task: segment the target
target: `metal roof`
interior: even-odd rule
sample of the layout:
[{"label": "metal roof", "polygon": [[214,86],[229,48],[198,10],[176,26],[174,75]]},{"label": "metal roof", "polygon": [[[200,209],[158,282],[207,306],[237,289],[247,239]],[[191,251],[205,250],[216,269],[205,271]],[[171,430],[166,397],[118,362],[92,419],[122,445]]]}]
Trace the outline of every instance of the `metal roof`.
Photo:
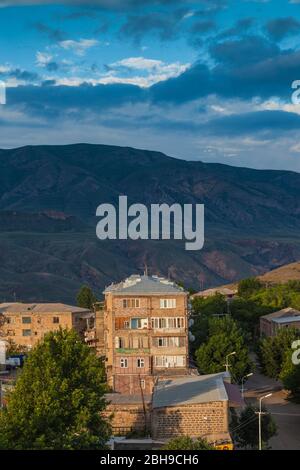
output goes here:
[{"label": "metal roof", "polygon": [[161,380],[158,383],[155,387],[153,395],[153,408],[204,403],[219,401],[228,401],[228,396],[224,384],[224,375],[223,373],[198,376],[187,376],[173,379]]},{"label": "metal roof", "polygon": [[66,313],[64,312],[81,313],[90,312],[90,309],[82,308],[78,307],[60,303],[29,303],[14,302],[10,303],[0,303],[0,313],[46,313]]},{"label": "metal roof", "polygon": [[290,316],[278,318],[273,319],[273,322],[280,324],[296,322],[300,322],[300,313],[299,316]]},{"label": "metal roof", "polygon": [[290,307],[277,311],[263,316],[261,318],[272,320],[274,321],[274,319],[279,318],[289,317],[300,316],[300,311],[297,310]]},{"label": "metal roof", "polygon": [[105,289],[103,293],[112,293],[117,295],[120,294],[137,294],[141,295],[146,294],[181,294],[185,293],[184,289],[179,286],[175,283],[165,278],[157,276],[139,275],[132,275],[120,283],[112,284]]}]

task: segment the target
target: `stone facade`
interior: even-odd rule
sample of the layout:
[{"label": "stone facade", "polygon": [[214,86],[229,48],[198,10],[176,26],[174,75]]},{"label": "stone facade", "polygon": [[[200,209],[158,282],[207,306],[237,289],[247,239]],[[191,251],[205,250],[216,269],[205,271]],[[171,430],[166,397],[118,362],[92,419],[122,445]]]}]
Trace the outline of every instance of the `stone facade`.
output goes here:
[{"label": "stone facade", "polygon": [[43,338],[45,334],[51,331],[57,331],[60,327],[64,329],[75,329],[83,339],[85,331],[89,328],[90,321],[93,321],[92,314],[89,310],[60,304],[30,304],[12,303],[10,304],[0,304],[0,314],[2,318],[0,326],[0,337],[8,342],[11,341],[17,345],[24,346],[30,349],[37,344],[37,342]]},{"label": "stone facade", "polygon": [[[113,287],[105,290],[104,336],[105,340],[106,368],[109,383],[114,391],[124,394],[151,393],[157,376],[173,373],[188,374],[188,320],[187,293],[183,290],[169,281],[154,277],[140,276],[136,284],[140,287],[138,292],[134,292],[134,282],[132,292],[125,287],[120,289]],[[161,293],[155,291],[156,284],[163,289]]]},{"label": "stone facade", "polygon": [[188,435],[192,437],[201,437],[211,438],[228,432],[228,402],[220,402],[208,403],[158,408],[153,410],[152,417],[152,437],[155,439],[168,439],[184,435]]}]

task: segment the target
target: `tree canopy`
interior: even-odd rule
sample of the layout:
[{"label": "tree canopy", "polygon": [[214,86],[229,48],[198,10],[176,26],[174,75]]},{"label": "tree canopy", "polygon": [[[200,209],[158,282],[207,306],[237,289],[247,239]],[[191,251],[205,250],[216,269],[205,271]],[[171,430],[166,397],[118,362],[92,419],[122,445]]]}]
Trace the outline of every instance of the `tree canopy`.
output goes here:
[{"label": "tree canopy", "polygon": [[194,440],[190,437],[188,436],[180,436],[182,437],[177,437],[170,440],[162,449],[165,450],[214,450],[214,447],[207,442],[206,440],[199,438],[198,438]]},{"label": "tree canopy", "polygon": [[209,321],[209,332],[207,341],[200,346],[196,353],[197,364],[200,370],[204,374],[210,374],[225,371],[225,366],[226,356],[234,351],[236,354],[230,357],[230,371],[235,382],[240,382],[243,376],[249,373],[252,368],[252,364],[249,358],[249,352],[243,333],[236,322],[229,316],[224,318],[211,318]]},{"label": "tree canopy", "polygon": [[[239,447],[245,448],[258,449],[259,444],[258,439],[258,417],[257,410],[253,405],[249,405],[241,412],[240,416],[235,415],[231,425],[231,433],[235,441]],[[271,415],[267,411],[263,406],[262,410],[264,414],[262,416],[262,439],[263,447],[267,448],[269,439],[277,434],[277,427],[275,422]]]},{"label": "tree canopy", "polygon": [[0,412],[0,449],[103,449],[110,435],[110,424],[101,416],[106,406],[104,395],[106,389],[104,369],[103,364],[89,348],[81,342],[75,331],[61,330],[54,332],[50,332],[33,349],[29,354],[22,372],[17,380],[15,388],[8,398],[8,405]]},{"label": "tree canopy", "polygon": [[82,286],[79,291],[76,298],[77,300],[77,304],[79,307],[86,308],[92,310],[94,305],[97,300],[97,299],[93,292],[91,288],[87,286]]}]

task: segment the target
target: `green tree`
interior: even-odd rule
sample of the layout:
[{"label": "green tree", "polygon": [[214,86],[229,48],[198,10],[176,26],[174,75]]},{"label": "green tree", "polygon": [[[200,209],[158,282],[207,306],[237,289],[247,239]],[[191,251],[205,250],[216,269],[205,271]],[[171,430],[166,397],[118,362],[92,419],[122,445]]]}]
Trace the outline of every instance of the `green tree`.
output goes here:
[{"label": "green tree", "polygon": [[103,364],[89,347],[81,342],[76,332],[61,329],[57,332],[49,332],[44,338],[29,354],[21,374],[12,393],[8,398],[7,408],[3,409],[0,414],[0,449],[103,449],[110,435],[110,424],[101,416],[106,406],[104,395],[106,391],[105,377]]},{"label": "green tree", "polygon": [[198,438],[195,440],[188,436],[183,436],[181,437],[177,437],[170,440],[162,449],[165,450],[214,450],[214,447],[211,445],[205,440],[201,438]]},{"label": "green tree", "polygon": [[300,364],[294,364],[292,358],[295,351],[291,350],[286,352],[286,356],[284,361],[280,375],[280,379],[283,381],[284,388],[290,391],[290,397],[297,402],[300,402]]},{"label": "green tree", "polygon": [[286,356],[287,352],[291,350],[291,343],[299,337],[299,331],[293,328],[289,328],[287,329],[280,329],[276,336],[263,338],[259,344],[258,357],[264,374],[272,378],[278,379],[280,375]]},{"label": "green tree", "polygon": [[244,336],[237,323],[229,316],[224,318],[213,318],[209,320],[209,336],[207,342],[200,346],[196,353],[196,360],[201,373],[206,374],[221,372],[225,370],[226,356],[235,350],[236,354],[230,358],[230,371],[235,382],[240,382],[242,377],[250,372],[253,365],[249,357],[249,352]]},{"label": "green tree", "polygon": [[97,299],[90,287],[86,286],[82,286],[79,291],[76,298],[77,300],[77,304],[79,307],[86,308],[92,310],[94,305],[97,300]]},{"label": "green tree", "polygon": [[246,279],[240,281],[238,285],[238,296],[247,298],[249,297],[254,293],[258,291],[263,288],[263,285],[259,279],[258,279],[254,277]]},{"label": "green tree", "polygon": [[[245,448],[258,449],[259,444],[258,439],[258,418],[257,409],[249,404],[241,413],[239,417],[236,416],[231,425],[231,434],[239,447]],[[265,408],[261,408],[263,412],[261,425],[262,427],[262,441],[264,449],[268,447],[268,441],[277,434],[277,427],[275,422],[271,415],[267,412]]]}]

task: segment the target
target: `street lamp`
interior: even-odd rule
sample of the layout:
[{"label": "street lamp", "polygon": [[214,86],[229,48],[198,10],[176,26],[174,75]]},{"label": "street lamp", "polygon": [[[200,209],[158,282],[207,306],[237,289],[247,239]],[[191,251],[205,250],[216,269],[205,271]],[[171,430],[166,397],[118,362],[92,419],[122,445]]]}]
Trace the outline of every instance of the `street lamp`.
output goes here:
[{"label": "street lamp", "polygon": [[246,375],[242,378],[241,383],[241,393],[243,399],[244,397],[244,383],[246,379],[253,375],[253,373],[250,373]]},{"label": "street lamp", "polygon": [[226,372],[229,372],[229,365],[228,358],[231,356],[236,355],[236,354],[235,350],[234,352],[229,353],[231,354],[226,355],[226,362],[225,366],[226,368]]},{"label": "street lamp", "polygon": [[270,393],[264,396],[260,397],[259,402],[259,413],[258,411],[259,419],[259,450],[262,450],[262,436],[261,421],[261,417],[263,413],[262,412],[262,400],[267,398],[273,395]]}]

